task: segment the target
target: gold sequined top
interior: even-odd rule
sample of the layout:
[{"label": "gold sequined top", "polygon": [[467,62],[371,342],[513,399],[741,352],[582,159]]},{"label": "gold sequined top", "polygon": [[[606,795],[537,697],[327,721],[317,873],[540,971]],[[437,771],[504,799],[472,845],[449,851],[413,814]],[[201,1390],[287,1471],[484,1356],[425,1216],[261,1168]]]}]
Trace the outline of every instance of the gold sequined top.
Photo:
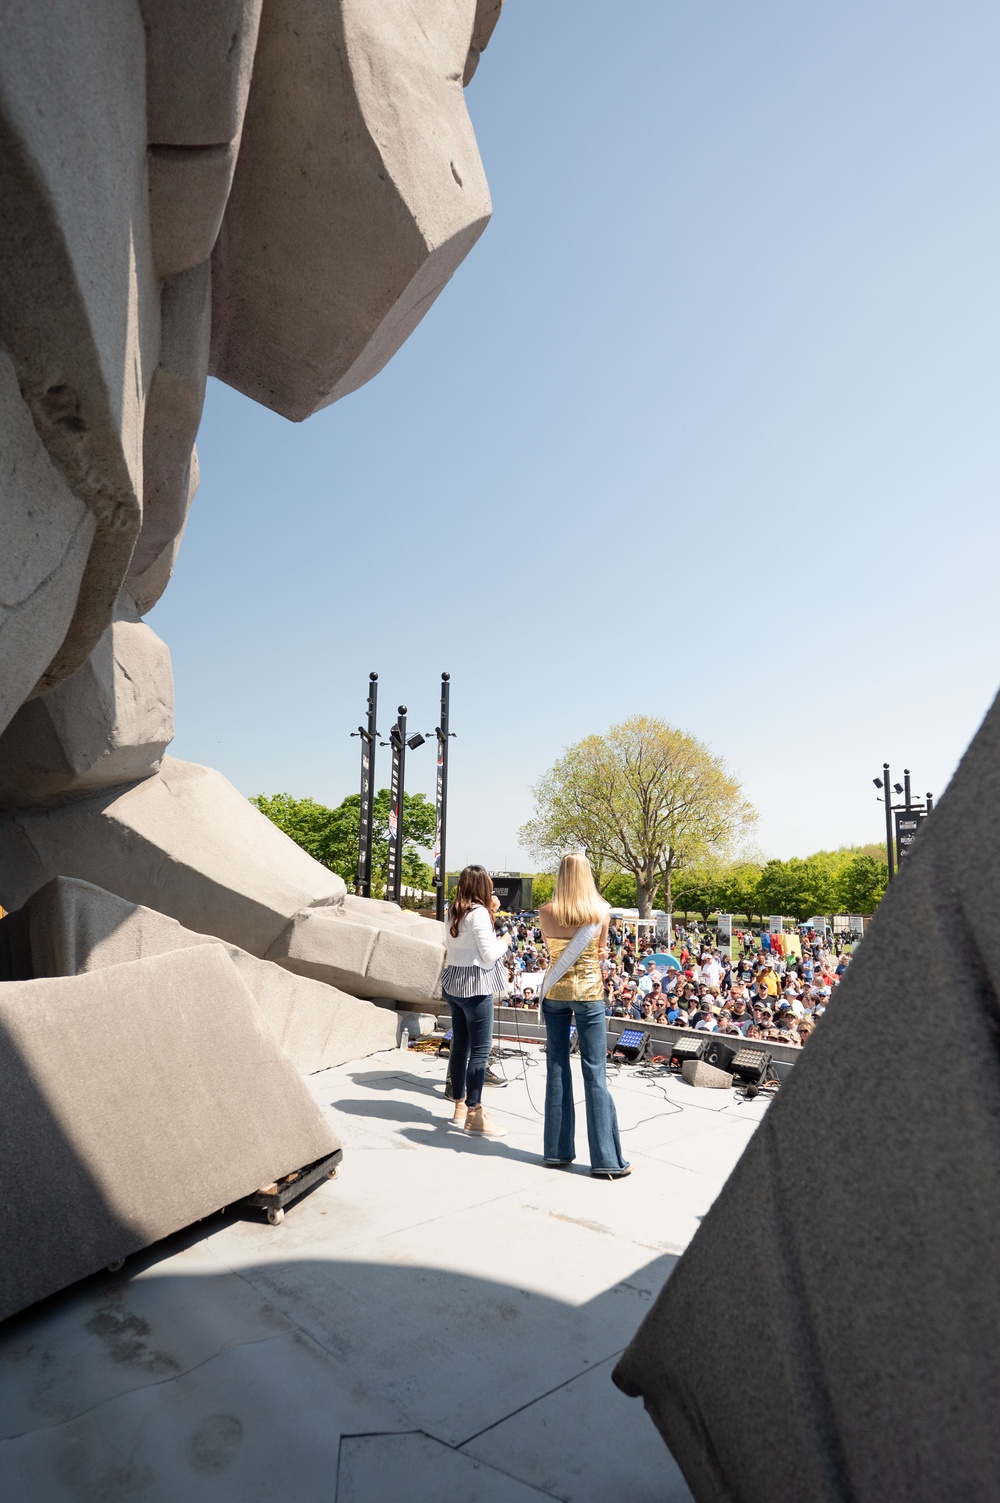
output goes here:
[{"label": "gold sequined top", "polygon": [[[545,995],[552,1001],[604,1001],[603,981],[598,954],[600,934],[599,930],[567,972]],[[569,938],[556,938],[545,940],[551,961],[555,963],[570,942]]]}]

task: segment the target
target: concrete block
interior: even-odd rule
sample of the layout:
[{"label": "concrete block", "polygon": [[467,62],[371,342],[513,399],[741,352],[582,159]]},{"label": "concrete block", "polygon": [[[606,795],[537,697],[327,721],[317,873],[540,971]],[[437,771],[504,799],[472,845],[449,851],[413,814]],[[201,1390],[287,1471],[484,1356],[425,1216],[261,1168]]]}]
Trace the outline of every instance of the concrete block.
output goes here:
[{"label": "concrete block", "polygon": [[138,0],[146,35],[146,84],[149,143],[196,147],[230,142],[239,136],[249,88],[262,0],[153,0]]},{"label": "concrete block", "polygon": [[345,892],[343,880],[315,861],[271,823],[217,772],[166,756],[157,774],[127,789],[93,795],[53,810],[9,812],[0,821],[0,887],[6,907],[18,908],[40,887],[57,875],[74,876],[170,916],[194,932],[207,932],[262,957],[298,910],[339,902]]},{"label": "concrete block", "polygon": [[444,943],[437,932],[444,927],[415,917],[431,931],[427,939],[418,931],[382,927],[382,916],[373,902],[372,923],[357,922],[359,899],[350,907],[351,917],[345,917],[346,901],[334,906],[318,908],[296,915],[267,954],[267,958],[290,970],[322,980],[359,996],[383,998],[399,1002],[423,1002],[439,993],[445,953]]},{"label": "concrete block", "polygon": [[[68,486],[93,514],[94,529],[70,621],[37,682],[38,693],[55,685],[83,664],[109,623],[140,524],[143,407],[158,342],[159,290],[150,252],[146,163],[145,40],[138,10],[131,0],[88,6],[60,0],[40,6],[19,1],[5,8],[0,70],[0,327],[37,435]],[[43,624],[50,633],[56,616]]]},{"label": "concrete block", "polygon": [[437,1024],[436,1014],[417,1012],[399,1007],[397,1003],[388,1003],[395,1011],[396,1022],[397,1044],[400,1040],[404,1029],[411,1040],[433,1034]]},{"label": "concrete block", "polygon": [[340,907],[344,915],[368,926],[375,925],[404,932],[416,932],[426,938],[433,932],[444,943],[444,926],[426,918],[391,901],[365,898],[347,892]]},{"label": "concrete block", "polygon": [[58,877],[34,894],[20,910],[0,923],[0,979],[22,980],[80,974],[160,954],[210,943],[222,946],[257,1003],[278,1044],[303,1074],[318,1071],[392,1047],[397,1041],[396,1022],[371,1003],[289,971],[208,935],[192,932],[161,913],[129,902],[86,882]]},{"label": "concrete block", "polygon": [[733,1077],[729,1072],[717,1068],[701,1060],[684,1060],[681,1067],[681,1073],[684,1080],[690,1085],[703,1088],[728,1089],[734,1085]]},{"label": "concrete block", "polygon": [[114,618],[85,664],[48,693],[23,705],[0,738],[0,805],[10,808],[52,805],[93,789],[118,785],[153,774],[173,736],[173,685],[169,652],[164,643],[140,621],[131,597],[122,591]]},{"label": "concrete block", "polygon": [[0,1291],[1,1319],[340,1146],[296,1071],[276,1044],[252,997],[221,946],[207,945],[70,978],[8,983],[0,988],[0,1202],[4,1223],[4,1277]]},{"label": "concrete block", "polygon": [[[989,1274],[1000,1256],[1000,1083],[997,1051],[1000,939],[1000,705],[995,703],[946,793],[918,835],[829,1009],[686,1253],[619,1363],[614,1378],[627,1393],[641,1395],[700,1503],[799,1503],[803,1499],[935,1503],[944,1498],[989,1499],[996,1493],[997,1346],[1000,1341],[1000,1296]],[[704,1315],[735,1270],[753,1296],[746,1345],[754,1392],[768,1396],[766,1404],[746,1404],[747,1365],[733,1359],[733,1344],[704,1340]]]},{"label": "concrete block", "polygon": [[338,906],[315,908],[295,914],[266,953],[266,958],[300,975],[309,976],[352,991],[361,984],[366,974],[377,937],[377,930],[372,926],[356,923],[342,917]]},{"label": "concrete block", "polygon": [[207,370],[210,323],[210,267],[206,262],[173,278],[164,285],[161,306],[162,335],[159,359],[147,399],[144,444],[144,506],[142,527],[128,571],[127,588],[145,603],[151,592],[146,576],[182,534],[198,480],[194,443],[203,407]]},{"label": "concrete block", "polygon": [[236,175],[213,257],[212,374],[291,419],[300,420],[371,379],[405,340],[485,228],[492,208],[461,85],[477,15],[475,0],[429,0],[418,8],[399,0],[375,6],[364,0],[286,0],[263,11]]},{"label": "concrete block", "polygon": [[151,230],[154,261],[159,276],[169,277],[200,265],[211,253],[219,231],[235,168],[237,151],[235,142],[212,146],[156,146],[149,149],[149,181]]},{"label": "concrete block", "polygon": [[145,615],[161,597],[172,575],[183,536],[190,507],[199,485],[200,476],[197,449],[192,448],[188,472],[187,493],[184,505],[184,520],[176,534],[146,568],[140,571],[132,566],[126,581],[126,587],[133,599],[140,616]]},{"label": "concrete block", "polygon": [[440,982],[445,956],[444,946],[436,936],[428,939],[383,928],[379,929],[365,979],[366,988],[370,987],[381,995],[393,997],[400,1001],[417,1002],[440,993]]},{"label": "concrete block", "polygon": [[29,408],[21,396],[17,375],[8,353],[0,346],[0,495],[0,648],[0,733],[30,694],[64,640],[75,613],[80,587],[96,532],[96,518],[83,499],[75,494],[39,439]]}]

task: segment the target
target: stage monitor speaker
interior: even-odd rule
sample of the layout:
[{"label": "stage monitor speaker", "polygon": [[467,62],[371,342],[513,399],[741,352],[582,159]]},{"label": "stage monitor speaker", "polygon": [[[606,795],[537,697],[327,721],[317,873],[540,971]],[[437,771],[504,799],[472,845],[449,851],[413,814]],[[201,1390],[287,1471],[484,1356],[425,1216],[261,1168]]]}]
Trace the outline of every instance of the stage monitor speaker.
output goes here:
[{"label": "stage monitor speaker", "polygon": [[705,1062],[718,1069],[729,1072],[737,1051],[733,1047],[714,1036],[710,1035],[705,1051],[702,1057]]},{"label": "stage monitor speaker", "polygon": [[638,1064],[653,1057],[653,1047],[650,1035],[643,1030],[635,1029],[625,1029],[614,1044],[611,1057],[630,1064]]}]

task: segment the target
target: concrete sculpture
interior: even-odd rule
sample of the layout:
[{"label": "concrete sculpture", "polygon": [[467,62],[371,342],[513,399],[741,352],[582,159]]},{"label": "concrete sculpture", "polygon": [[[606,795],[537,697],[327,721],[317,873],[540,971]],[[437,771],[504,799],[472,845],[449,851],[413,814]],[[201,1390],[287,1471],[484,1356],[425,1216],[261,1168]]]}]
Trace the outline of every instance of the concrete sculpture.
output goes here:
[{"label": "concrete sculpture", "polygon": [[295,1169],[332,1153],[339,1145],[290,1060],[283,1054],[231,959],[219,945],[209,945],[138,960],[66,979],[10,982],[0,987],[0,1132],[5,1147],[0,1163],[0,1200],[5,1212],[4,1276],[0,1296],[0,1317],[146,1246]]},{"label": "concrete sculpture", "polygon": [[[374,996],[413,1005],[435,994],[443,958],[441,926],[347,895],[343,882],[288,841],[217,773],[163,756],[174,732],[169,650],[141,620],[167,587],[199,480],[195,444],[208,372],[297,421],[375,376],[418,322],[487,224],[491,205],[463,93],[490,38],[503,0],[113,0],[95,7],[62,0],[12,0],[5,10],[0,76],[0,905],[26,912],[6,933],[8,983],[0,989],[9,1069],[38,1070],[61,1013],[81,1026],[90,1009],[109,1033],[140,987],[162,1006],[144,1014],[151,1038],[181,1038],[171,1019],[185,1016],[191,1048],[259,1051],[263,1015],[300,1065],[386,1046],[392,1019],[354,999]],[[280,1121],[284,1102],[294,1130],[260,1128],[243,1160],[234,1137],[226,1175],[211,1173],[212,1131],[194,1115],[174,1146],[200,1190],[159,1218],[114,1183],[114,1155],[81,1150],[79,1171],[109,1207],[107,1221],[145,1238],[300,1162],[324,1137],[290,1066],[263,1122]],[[118,1087],[113,1069],[74,1107],[55,1051],[38,1081],[58,1110],[63,1146],[89,1142],[88,1114]],[[130,1237],[82,1239],[83,1261],[57,1238],[46,1272],[23,1286],[21,1302],[96,1266]],[[119,901],[116,942],[91,940]],[[249,1103],[232,1083],[233,1121]]]},{"label": "concrete sculpture", "polygon": [[[618,1386],[644,1401],[701,1503],[882,1503],[886,1500],[990,1499],[996,1495],[997,1344],[1000,1340],[1000,1304],[992,1271],[1000,1254],[1000,1088],[1000,940],[995,899],[1000,890],[1000,701],[996,702],[894,881],[835,1001],[615,1371]],[[720,1313],[718,1291],[732,1286],[734,1275],[748,1296]]]}]

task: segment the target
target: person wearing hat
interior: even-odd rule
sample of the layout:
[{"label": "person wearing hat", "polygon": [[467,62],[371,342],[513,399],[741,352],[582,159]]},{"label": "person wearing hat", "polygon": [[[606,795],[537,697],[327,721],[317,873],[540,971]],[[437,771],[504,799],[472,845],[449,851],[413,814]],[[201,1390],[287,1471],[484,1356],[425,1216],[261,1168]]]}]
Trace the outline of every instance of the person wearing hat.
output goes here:
[{"label": "person wearing hat", "polygon": [[744,1036],[745,1036],[754,1019],[747,1009],[745,999],[741,995],[732,998],[730,1002],[730,1010],[732,1022]]}]

